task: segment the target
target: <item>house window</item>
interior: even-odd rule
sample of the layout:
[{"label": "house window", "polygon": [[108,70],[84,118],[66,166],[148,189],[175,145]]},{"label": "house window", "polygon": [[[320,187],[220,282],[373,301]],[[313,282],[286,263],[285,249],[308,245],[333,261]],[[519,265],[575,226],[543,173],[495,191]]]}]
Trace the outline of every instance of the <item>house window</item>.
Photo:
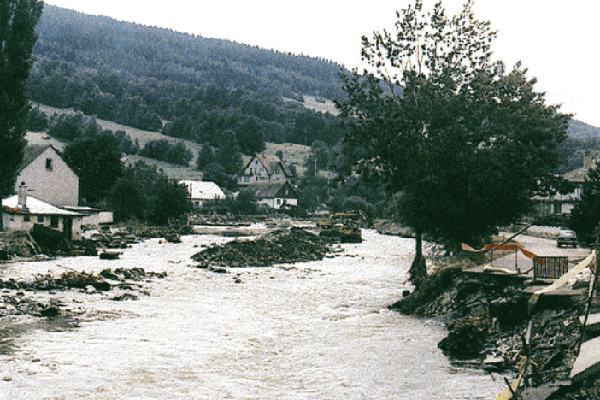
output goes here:
[{"label": "house window", "polygon": [[58,216],[51,216],[50,221],[50,226],[53,228],[58,228],[59,223],[59,219]]},{"label": "house window", "polygon": [[37,222],[40,223],[44,223],[44,217],[45,216],[39,215],[37,217]]},{"label": "house window", "polygon": [[23,216],[24,220],[24,222],[30,222],[31,220],[31,218],[29,214],[27,214]]},{"label": "house window", "polygon": [[53,167],[52,163],[52,159],[51,158],[47,158],[46,161],[46,170],[51,171],[52,171]]}]

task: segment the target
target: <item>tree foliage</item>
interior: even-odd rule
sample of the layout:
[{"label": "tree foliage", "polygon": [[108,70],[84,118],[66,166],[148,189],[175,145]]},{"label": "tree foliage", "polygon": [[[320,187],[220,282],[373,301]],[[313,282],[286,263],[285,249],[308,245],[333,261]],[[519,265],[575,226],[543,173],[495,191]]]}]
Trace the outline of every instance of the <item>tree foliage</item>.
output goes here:
[{"label": "tree foliage", "polygon": [[142,162],[125,168],[122,175],[116,182],[109,192],[108,203],[117,221],[135,220],[163,224],[181,217],[192,208],[191,202],[186,187],[170,179],[165,175],[154,168]]},{"label": "tree foliage", "polygon": [[249,156],[262,151],[265,141],[281,143],[299,140],[308,145],[317,138],[335,144],[340,136],[336,126],[337,118],[305,109],[301,103],[304,95],[332,98],[342,95],[339,76],[340,66],[328,61],[267,50],[223,40],[212,39],[86,15],[48,5],[39,25],[40,40],[35,48],[36,62],[29,83],[33,100],[47,105],[64,108],[70,107],[89,115],[146,130],[161,131],[166,135],[215,146],[219,145],[222,132],[229,130],[235,132],[241,151]]},{"label": "tree foliage", "polygon": [[188,166],[193,157],[192,153],[183,142],[177,142],[176,144],[172,144],[165,139],[149,141],[139,153],[140,155],[162,161],[184,166]]},{"label": "tree foliage", "polygon": [[26,143],[24,138],[27,120],[30,107],[27,90],[27,80],[30,74],[32,66],[32,50],[37,38],[35,32],[35,28],[41,16],[43,8],[43,2],[34,0],[7,0],[0,2],[0,146],[0,199],[13,192],[17,169],[22,160],[24,150]]},{"label": "tree foliage", "polygon": [[594,230],[600,225],[600,171],[596,168],[591,168],[582,187],[581,199],[573,208],[569,222],[570,228],[576,231],[579,240],[587,244],[594,243],[597,239]]},{"label": "tree foliage", "polygon": [[66,147],[63,154],[64,160],[74,171],[78,175],[80,184],[80,195],[89,204],[97,204],[106,197],[110,189],[121,175],[123,167],[121,161],[121,145],[119,139],[110,133],[101,133],[80,138],[75,141]]},{"label": "tree foliage", "polygon": [[203,170],[210,164],[216,162],[216,157],[214,149],[210,146],[204,144],[201,149],[198,153],[197,162],[196,162],[198,170]]},{"label": "tree foliage", "polygon": [[27,130],[37,132],[46,131],[49,126],[49,118],[44,112],[40,111],[38,107],[33,107],[30,111],[28,115],[27,122]]},{"label": "tree foliage", "polygon": [[569,116],[558,113],[558,107],[545,104],[545,94],[534,90],[535,80],[518,64],[508,73],[502,62],[492,60],[491,44],[496,35],[489,23],[476,20],[472,12],[473,1],[468,1],[458,15],[447,17],[442,3],[438,2],[430,12],[424,12],[421,0],[399,13],[395,32],[378,32],[370,39],[363,36],[363,58],[370,64],[370,70],[345,76],[344,84],[348,99],[337,104],[353,121],[355,126],[344,138],[346,155],[362,178],[375,183],[385,183],[390,191],[403,193],[399,198],[400,219],[417,232],[417,261],[421,262],[420,243],[421,232],[455,247],[460,242],[477,244],[490,233],[494,226],[509,223],[527,211],[539,178],[557,165],[557,144],[564,140]]},{"label": "tree foliage", "polygon": [[203,180],[213,182],[222,188],[229,190],[234,190],[237,185],[235,178],[228,174],[226,170],[220,163],[212,162],[206,166],[203,170]]}]

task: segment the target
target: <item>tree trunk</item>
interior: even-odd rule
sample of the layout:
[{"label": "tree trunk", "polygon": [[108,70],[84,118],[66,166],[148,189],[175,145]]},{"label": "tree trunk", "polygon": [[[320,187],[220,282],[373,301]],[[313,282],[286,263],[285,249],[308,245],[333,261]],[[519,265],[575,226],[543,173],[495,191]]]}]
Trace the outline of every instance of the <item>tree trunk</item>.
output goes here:
[{"label": "tree trunk", "polygon": [[422,230],[419,228],[415,228],[415,257],[413,261],[412,265],[409,271],[410,275],[410,279],[415,286],[415,289],[419,289],[419,288],[427,276],[426,263],[422,253]]}]

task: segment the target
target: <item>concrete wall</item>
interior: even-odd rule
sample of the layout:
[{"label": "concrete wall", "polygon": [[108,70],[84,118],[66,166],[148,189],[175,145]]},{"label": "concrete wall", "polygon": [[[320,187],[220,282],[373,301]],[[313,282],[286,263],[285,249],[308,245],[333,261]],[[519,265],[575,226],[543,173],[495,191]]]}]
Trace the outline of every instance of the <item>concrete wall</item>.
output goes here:
[{"label": "concrete wall", "polygon": [[297,199],[293,199],[287,198],[288,199],[280,198],[264,198],[256,200],[258,206],[268,207],[274,209],[280,209],[285,204],[293,206],[297,206]]},{"label": "concrete wall", "polygon": [[89,215],[84,216],[82,220],[82,225],[89,226],[98,226],[104,224],[109,224],[113,223],[114,218],[113,217],[113,213],[108,211],[104,211],[102,212],[96,213]]},{"label": "concrete wall", "polygon": [[[30,232],[36,224],[41,225],[63,232],[65,228],[65,216],[34,215],[20,214],[11,214],[3,213],[3,223],[4,231],[9,232],[17,232],[21,231],[26,232]],[[82,218],[78,216],[76,217],[68,217],[73,218],[72,235],[71,240],[81,240],[82,236]]]}]

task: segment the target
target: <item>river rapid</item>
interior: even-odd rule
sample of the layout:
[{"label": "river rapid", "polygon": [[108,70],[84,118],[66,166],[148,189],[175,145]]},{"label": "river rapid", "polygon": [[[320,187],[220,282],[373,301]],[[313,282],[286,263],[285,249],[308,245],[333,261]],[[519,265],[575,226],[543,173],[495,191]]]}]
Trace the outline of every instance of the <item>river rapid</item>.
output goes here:
[{"label": "river rapid", "polygon": [[[192,235],[183,237],[180,245],[151,239],[126,250],[119,260],[101,260],[96,257],[72,257],[43,262],[12,263],[0,266],[0,277],[25,279],[39,273],[59,274],[69,269],[98,272],[104,269],[142,267],[147,271],[168,272],[166,279],[150,279],[142,284],[149,293],[134,301],[113,301],[104,293],[87,294],[74,290],[56,293],[65,303],[80,312],[80,322],[74,327],[40,323],[36,317],[11,317],[11,326],[26,326],[11,339],[12,351],[0,353],[0,399],[22,400],[43,399],[275,399],[279,400],[324,399],[492,399],[505,388],[501,378],[473,370],[454,368],[437,347],[445,332],[444,326],[436,321],[400,315],[385,308],[398,300],[403,292],[414,245],[413,240],[381,235],[366,229],[363,244],[342,244],[339,251],[322,261],[284,265],[267,268],[230,269],[225,275],[195,268],[190,257],[206,246],[231,240],[215,235]],[[26,295],[49,296],[45,292]]]}]

